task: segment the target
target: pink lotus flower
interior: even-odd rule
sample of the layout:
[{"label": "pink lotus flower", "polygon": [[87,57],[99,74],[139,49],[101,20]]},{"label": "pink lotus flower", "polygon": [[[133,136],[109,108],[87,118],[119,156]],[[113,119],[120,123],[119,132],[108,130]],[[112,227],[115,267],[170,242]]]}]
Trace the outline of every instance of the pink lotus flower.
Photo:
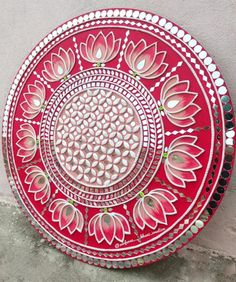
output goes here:
[{"label": "pink lotus flower", "polygon": [[43,84],[39,81],[36,80],[34,84],[32,84],[28,85],[28,92],[23,94],[25,101],[20,104],[21,107],[23,111],[24,111],[23,116],[28,119],[32,119],[37,116],[40,112],[43,106],[45,99],[45,88]]},{"label": "pink lotus flower", "polygon": [[142,231],[145,227],[145,224],[153,230],[157,228],[158,224],[162,224],[167,225],[167,215],[172,215],[176,213],[176,209],[172,203],[176,201],[177,199],[172,193],[166,190],[162,189],[157,189],[152,191],[145,195],[143,192],[139,192],[141,197],[136,203],[133,210],[133,217],[136,224]]},{"label": "pink lotus flower", "polygon": [[168,65],[163,62],[166,56],[166,52],[157,52],[157,42],[156,42],[148,46],[142,38],[136,45],[131,41],[126,48],[124,56],[126,61],[128,65],[132,71],[131,73],[136,77],[141,77],[147,79],[153,79],[158,77],[164,73]]},{"label": "pink lotus flower", "polygon": [[37,140],[35,131],[33,127],[29,124],[24,124],[20,126],[20,130],[18,130],[16,134],[19,140],[17,141],[16,145],[20,148],[17,153],[17,156],[22,157],[22,162],[27,162],[31,161],[34,157],[36,153],[38,140]]},{"label": "pink lotus flower", "polygon": [[114,59],[117,55],[119,51],[121,42],[121,39],[115,39],[113,32],[111,32],[106,36],[101,32],[100,31],[96,37],[90,34],[87,39],[85,43],[81,43],[80,46],[80,51],[81,55],[85,60],[90,62],[95,63],[96,66],[104,66],[104,62],[105,63]]},{"label": "pink lotus flower", "polygon": [[201,163],[197,159],[198,156],[202,154],[204,150],[196,145],[197,137],[185,135],[177,138],[171,143],[167,153],[165,157],[166,158],[164,167],[165,169],[166,175],[168,179],[172,184],[176,186],[186,188],[186,183],[184,182],[189,182],[196,181],[196,176],[194,171],[202,167]]},{"label": "pink lotus flower", "polygon": [[26,169],[26,173],[27,175],[25,179],[25,183],[30,185],[28,191],[32,193],[34,193],[34,198],[37,202],[38,201],[40,200],[42,204],[46,203],[49,199],[50,198],[51,190],[49,182],[47,177],[40,167],[36,166],[31,166]]},{"label": "pink lotus flower", "polygon": [[179,81],[178,74],[168,79],[162,88],[161,95],[161,101],[163,109],[166,114],[167,118],[174,124],[178,126],[185,127],[189,126],[195,123],[194,116],[200,111],[200,107],[192,102],[197,98],[198,93],[190,92],[189,89],[189,81]]},{"label": "pink lotus flower", "polygon": [[95,235],[95,237],[98,243],[101,243],[104,239],[110,246],[114,240],[116,238],[119,242],[123,242],[125,237],[125,234],[130,234],[130,229],[129,224],[126,218],[122,215],[114,212],[108,213],[109,212],[105,212],[103,213],[99,213],[94,216],[90,221],[88,227],[89,234],[90,236]]},{"label": "pink lotus flower", "polygon": [[73,205],[72,201],[67,201],[62,199],[58,199],[54,201],[53,201],[49,207],[49,211],[53,212],[52,213],[52,220],[55,222],[59,222],[59,227],[60,225],[61,230],[67,228],[70,234],[73,234],[76,230],[80,232],[82,231],[84,224],[84,219],[82,213]]},{"label": "pink lotus flower", "polygon": [[44,69],[42,73],[45,79],[51,82],[53,82],[58,81],[62,79],[66,79],[68,75],[74,66],[75,62],[75,56],[73,52],[70,47],[66,52],[63,48],[59,48],[59,50],[58,54],[54,53],[51,54],[51,60],[49,61],[45,61],[44,64]]}]

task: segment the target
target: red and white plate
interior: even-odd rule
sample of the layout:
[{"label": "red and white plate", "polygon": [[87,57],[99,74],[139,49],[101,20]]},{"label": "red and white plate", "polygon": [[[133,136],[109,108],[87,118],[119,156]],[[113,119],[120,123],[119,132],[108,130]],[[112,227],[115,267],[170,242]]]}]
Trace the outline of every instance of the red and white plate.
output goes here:
[{"label": "red and white plate", "polygon": [[30,53],[16,75],[7,99],[3,123],[3,149],[7,172],[12,189],[20,205],[34,227],[53,245],[65,253],[90,264],[110,268],[126,268],[149,264],[173,253],[192,239],[205,225],[218,207],[230,178],[233,165],[235,137],[233,110],[225,83],[217,67],[208,53],[193,37],[175,24],[166,19],[148,12],[121,9],[92,12],[70,20],[49,33]]}]

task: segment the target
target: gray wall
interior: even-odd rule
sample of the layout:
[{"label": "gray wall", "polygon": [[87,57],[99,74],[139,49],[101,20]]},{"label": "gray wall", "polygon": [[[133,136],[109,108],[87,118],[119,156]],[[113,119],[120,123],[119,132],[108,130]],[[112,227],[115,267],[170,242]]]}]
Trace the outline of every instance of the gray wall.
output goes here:
[{"label": "gray wall", "polygon": [[[50,31],[63,22],[69,19],[91,10],[112,7],[122,7],[137,8],[151,11],[161,15],[175,22],[180,25],[201,42],[216,61],[221,70],[229,89],[234,103],[236,103],[236,96],[235,92],[236,82],[236,0],[173,0],[153,1],[149,0],[137,1],[132,0],[126,1],[119,0],[103,1],[89,0],[85,1],[79,0],[37,0],[0,0],[0,32],[1,36],[0,45],[0,86],[1,96],[0,103],[1,117],[9,88],[18,68],[33,47],[41,39]],[[222,204],[217,213],[209,224],[194,241],[194,243],[204,247],[211,248],[219,251],[220,253],[236,257],[236,191],[234,187],[236,183],[236,172],[235,172]],[[6,177],[3,165],[3,161],[1,156],[0,163],[0,200],[14,202]]]}]

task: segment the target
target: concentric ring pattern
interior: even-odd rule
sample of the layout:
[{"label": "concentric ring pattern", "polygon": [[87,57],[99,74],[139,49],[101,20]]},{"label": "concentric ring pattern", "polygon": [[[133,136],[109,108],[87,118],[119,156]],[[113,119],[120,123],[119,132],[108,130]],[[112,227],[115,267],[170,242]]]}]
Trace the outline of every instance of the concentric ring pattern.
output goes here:
[{"label": "concentric ring pattern", "polygon": [[192,239],[208,222],[221,201],[232,171],[235,146],[235,128],[232,104],[224,81],[216,65],[208,53],[192,36],[172,22],[148,12],[123,9],[110,9],[88,13],[68,21],[51,32],[34,48],[22,65],[14,80],[7,98],[3,121],[3,153],[10,185],[20,206],[36,230],[57,248],[69,255],[90,264],[110,268],[130,268],[155,262],[173,253]]}]

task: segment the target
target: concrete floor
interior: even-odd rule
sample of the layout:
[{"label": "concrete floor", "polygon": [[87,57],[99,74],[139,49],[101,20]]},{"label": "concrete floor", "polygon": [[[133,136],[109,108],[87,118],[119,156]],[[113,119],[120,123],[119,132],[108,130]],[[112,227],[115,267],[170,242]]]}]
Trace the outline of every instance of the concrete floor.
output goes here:
[{"label": "concrete floor", "polygon": [[220,256],[218,253],[209,251],[209,249],[199,249],[193,244],[183,249],[177,254],[163,261],[142,268],[122,270],[112,270],[104,269],[93,266],[74,260],[52,247],[36,233],[25,218],[20,212],[16,206],[4,203],[0,203],[0,282],[39,282],[43,281],[56,282],[68,282],[72,281],[83,282],[97,281],[122,282],[144,282],[148,281],[177,282],[181,281],[186,282],[219,282],[236,281],[236,260],[232,258]]}]

